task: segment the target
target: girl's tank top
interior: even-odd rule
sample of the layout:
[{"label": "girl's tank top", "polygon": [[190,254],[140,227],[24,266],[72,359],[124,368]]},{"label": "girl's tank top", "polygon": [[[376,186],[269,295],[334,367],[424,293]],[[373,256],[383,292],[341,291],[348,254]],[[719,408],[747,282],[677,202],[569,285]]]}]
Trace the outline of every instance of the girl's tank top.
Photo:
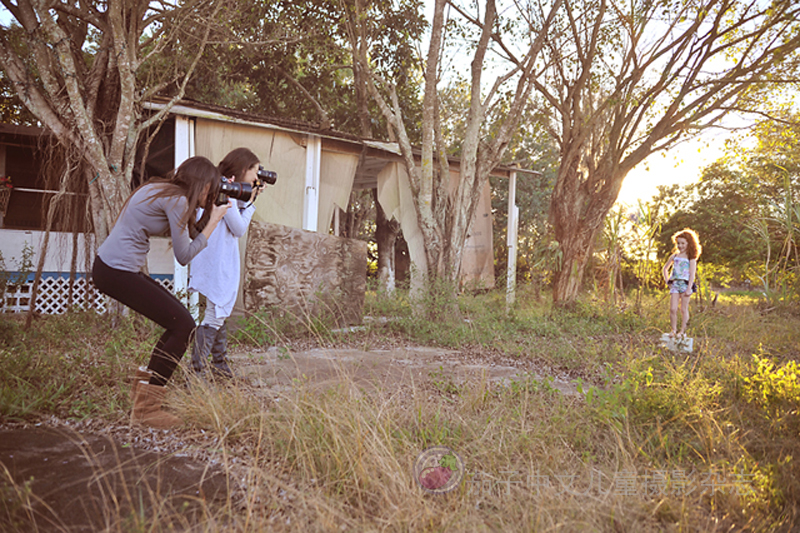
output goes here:
[{"label": "girl's tank top", "polygon": [[690,260],[687,258],[683,258],[676,256],[673,259],[673,265],[672,272],[670,277],[671,281],[672,279],[689,281],[690,265]]}]

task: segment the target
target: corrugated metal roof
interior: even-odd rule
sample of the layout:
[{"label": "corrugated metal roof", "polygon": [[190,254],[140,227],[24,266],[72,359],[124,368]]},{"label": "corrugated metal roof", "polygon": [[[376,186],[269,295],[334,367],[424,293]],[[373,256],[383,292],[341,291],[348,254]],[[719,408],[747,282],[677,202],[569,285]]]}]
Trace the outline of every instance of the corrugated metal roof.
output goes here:
[{"label": "corrugated metal roof", "polygon": [[[188,100],[182,100],[172,108],[171,112],[178,115],[199,117],[264,127],[269,127],[277,129],[301,133],[308,133],[326,137],[349,141],[359,144],[363,144],[363,139],[355,135],[330,129],[322,128],[317,124],[294,119],[241,111],[220,106]],[[156,109],[162,109],[169,101],[165,99],[154,99],[154,101],[145,103],[145,108]]]}]

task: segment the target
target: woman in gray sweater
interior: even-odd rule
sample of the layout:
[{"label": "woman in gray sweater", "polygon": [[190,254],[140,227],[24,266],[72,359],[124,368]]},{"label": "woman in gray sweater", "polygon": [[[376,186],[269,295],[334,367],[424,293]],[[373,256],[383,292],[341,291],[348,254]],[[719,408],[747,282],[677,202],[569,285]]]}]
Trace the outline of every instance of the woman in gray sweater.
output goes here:
[{"label": "woman in gray sweater", "polygon": [[[214,201],[220,182],[219,172],[210,160],[200,156],[187,159],[169,178],[150,180],[134,191],[126,202],[110,234],[99,248],[93,267],[93,282],[98,289],[165,328],[151,355],[146,374],[151,376],[148,381],[135,381],[133,389],[132,422],[160,428],[169,428],[181,423],[180,419],[161,410],[165,391],[164,387],[184,354],[195,326],[194,319],[184,305],[171,293],[142,271],[147,261],[150,235],[170,235],[175,258],[184,266],[207,245],[208,239],[227,210],[227,205],[217,206]],[[205,226],[200,232],[194,228],[194,213],[198,207],[203,207],[210,212]]]}]

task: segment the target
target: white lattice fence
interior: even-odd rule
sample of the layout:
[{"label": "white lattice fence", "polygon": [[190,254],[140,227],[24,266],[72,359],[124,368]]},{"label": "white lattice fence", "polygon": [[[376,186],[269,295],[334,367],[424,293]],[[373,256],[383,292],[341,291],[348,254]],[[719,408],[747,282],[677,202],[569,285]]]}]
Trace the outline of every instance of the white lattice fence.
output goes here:
[{"label": "white lattice fence", "polygon": [[29,306],[32,284],[28,283],[15,285],[8,285],[6,289],[5,296],[3,300],[3,312],[17,313],[27,311]]},{"label": "white lattice fence", "polygon": [[[43,314],[62,314],[69,309],[70,301],[69,295],[70,287],[70,279],[51,277],[42,279],[40,285],[35,307],[36,311]],[[72,287],[72,308],[83,310],[94,309],[99,313],[106,312],[105,297],[93,285],[84,278],[74,279]]]},{"label": "white lattice fence", "polygon": [[[62,314],[70,308],[70,279],[58,277],[48,277],[41,280],[35,307],[36,311],[43,314]],[[97,313],[104,314],[107,309],[107,297],[98,291],[91,282],[82,277],[73,281],[71,307],[83,310],[94,309]],[[8,286],[2,304],[2,312],[9,313],[19,313],[29,311],[33,282]],[[174,282],[170,279],[159,279],[155,280],[170,291],[174,293]]]}]

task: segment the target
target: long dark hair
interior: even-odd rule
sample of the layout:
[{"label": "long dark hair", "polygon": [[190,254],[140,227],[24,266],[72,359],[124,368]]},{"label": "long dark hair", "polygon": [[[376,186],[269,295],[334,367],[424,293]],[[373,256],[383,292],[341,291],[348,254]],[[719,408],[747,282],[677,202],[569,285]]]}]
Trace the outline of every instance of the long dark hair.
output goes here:
[{"label": "long dark hair", "polygon": [[686,240],[688,245],[686,253],[689,259],[698,259],[702,252],[702,248],[697,233],[693,230],[689,228],[684,228],[684,229],[674,234],[671,239],[675,247],[674,251],[678,253],[677,242],[678,237]]},{"label": "long dark hair", "polygon": [[260,163],[259,158],[248,148],[241,147],[233,150],[228,153],[219,164],[218,168],[221,175],[230,178],[232,175],[236,181],[242,181],[246,171],[255,165]]},{"label": "long dark hair", "polygon": [[[189,221],[194,219],[197,207],[203,207],[206,211],[211,208],[220,180],[220,175],[216,167],[208,158],[201,156],[195,156],[184,161],[179,167],[164,178],[157,178],[150,180],[143,185],[153,184],[157,187],[148,197],[148,201],[152,201],[158,198],[180,196],[185,196],[188,200],[186,212],[182,214],[180,222],[184,227]],[[203,191],[207,184],[209,188],[205,205],[201,206],[200,201]]]}]

